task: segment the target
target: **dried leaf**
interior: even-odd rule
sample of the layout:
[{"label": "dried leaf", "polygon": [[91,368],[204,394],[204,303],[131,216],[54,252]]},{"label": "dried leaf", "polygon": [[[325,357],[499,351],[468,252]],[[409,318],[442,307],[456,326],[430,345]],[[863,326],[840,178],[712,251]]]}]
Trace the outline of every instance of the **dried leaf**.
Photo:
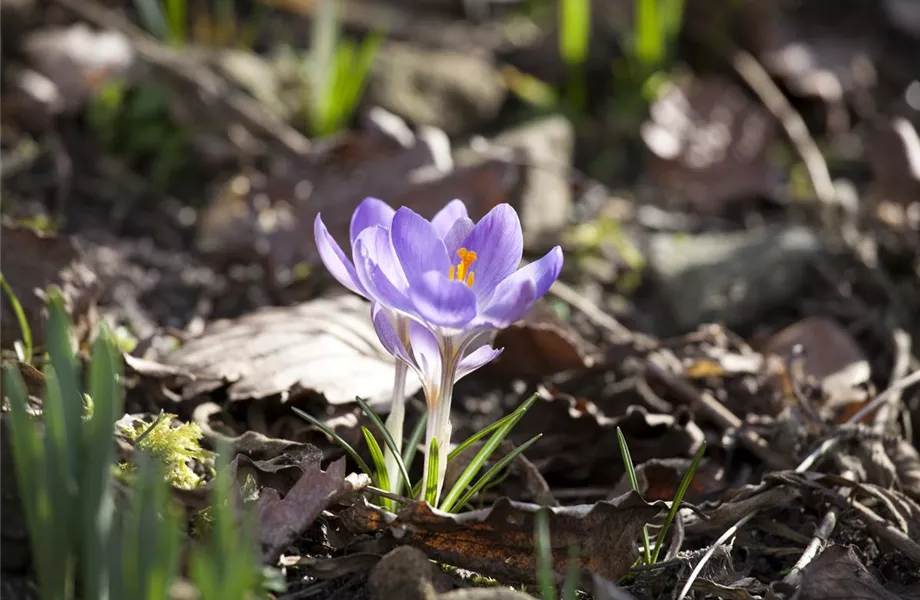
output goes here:
[{"label": "dried leaf", "polygon": [[259,517],[259,533],[264,561],[274,561],[286,546],[290,544],[312,524],[322,511],[345,494],[352,493],[366,486],[370,482],[366,476],[345,476],[345,460],[341,459],[329,465],[326,471],[322,471],[318,461],[307,465],[300,479],[282,499],[277,490],[266,488],[262,490],[257,505]]},{"label": "dried leaf", "polygon": [[[491,508],[454,515],[441,512],[424,503],[412,503],[394,518],[366,504],[356,504],[342,515],[349,527],[367,532],[390,529],[399,542],[420,548],[437,560],[490,576],[505,582],[534,582],[536,570],[534,543],[534,516],[541,506],[499,498]],[[638,556],[636,541],[643,525],[652,521],[667,509],[664,503],[648,503],[631,492],[613,500],[587,505],[548,508],[554,571],[563,575],[568,568],[569,546],[573,543],[579,550],[577,565],[614,581],[628,571]]]},{"label": "dried leaf", "polygon": [[538,303],[519,321],[496,334],[494,346],[504,348],[503,354],[487,367],[488,371],[506,377],[547,377],[562,371],[591,368],[601,359],[600,353],[596,347],[585,339],[572,327],[560,318],[544,301]]},{"label": "dried leaf", "polygon": [[897,594],[886,589],[868,570],[860,560],[851,546],[828,546],[815,561],[808,567],[803,576],[797,597],[801,600],[836,600],[842,598],[857,600],[904,600],[920,598],[920,586],[914,586],[914,589]]},{"label": "dried leaf", "polygon": [[[165,364],[182,367],[194,374],[198,380],[184,385],[183,394],[186,399],[215,389],[228,382],[230,400],[260,398],[298,388],[322,394],[331,405],[353,402],[356,395],[367,399],[375,406],[385,405],[392,392],[394,360],[379,342],[369,316],[369,304],[351,294],[316,300],[295,306],[266,308],[237,319],[212,323],[202,335],[166,357]],[[411,395],[421,387],[416,377],[410,377],[407,384],[407,393]]]}]

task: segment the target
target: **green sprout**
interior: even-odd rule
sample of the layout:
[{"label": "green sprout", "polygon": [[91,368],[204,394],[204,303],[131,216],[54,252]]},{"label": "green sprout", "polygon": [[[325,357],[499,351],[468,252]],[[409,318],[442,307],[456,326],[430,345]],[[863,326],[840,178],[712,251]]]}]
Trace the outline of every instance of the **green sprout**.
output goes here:
[{"label": "green sprout", "polygon": [[[505,455],[480,477],[476,479],[490,457],[537,399],[536,393],[510,414],[477,432],[455,448],[448,455],[448,460],[452,460],[473,444],[487,436],[491,436],[478,451],[437,506],[441,510],[454,513],[459,512],[479,493],[487,486],[495,483],[502,472],[518,456],[525,451],[543,435],[538,434]],[[380,418],[363,399],[357,398],[359,405],[386,446],[396,455],[401,482],[395,485],[390,481],[383,459],[383,453],[372,432],[366,427],[361,429],[372,458],[372,469],[355,449],[329,427],[314,417],[297,408],[293,408],[294,412],[315,426],[341,446],[363,472],[367,474],[378,488],[388,491],[399,490],[402,483],[411,483],[408,474],[424,429],[424,416],[414,429],[402,455],[396,450],[397,445]],[[409,485],[413,497],[433,501],[437,481],[418,482],[414,486]],[[391,499],[383,498],[382,505],[391,511],[394,505]],[[430,468],[429,473],[437,473],[437,468]],[[437,453],[432,451],[431,458],[438,457]]]},{"label": "green sprout", "polygon": [[21,343],[18,339],[14,344],[14,349],[19,361],[25,363],[31,363],[34,351],[32,333],[29,323],[22,306],[5,277],[1,272],[0,274],[0,284],[9,301],[17,320],[22,336]]},{"label": "green sprout", "polygon": [[574,544],[569,546],[569,567],[565,577],[561,596],[557,596],[553,564],[548,507],[541,507],[535,515],[535,543],[537,570],[537,583],[543,600],[575,600],[579,573],[577,561],[577,548]]},{"label": "green sprout", "polygon": [[337,15],[337,2],[333,0],[320,0],[318,9],[314,18],[310,52],[304,64],[304,81],[307,87],[308,99],[305,109],[307,124],[312,134],[319,137],[331,135],[345,128],[352,117],[360,101],[383,37],[376,33],[369,35],[359,44],[342,37]]},{"label": "green sprout", "polygon": [[[648,525],[644,525],[642,530],[643,556],[640,560],[646,565],[652,565],[657,563],[661,551],[668,531],[680,507],[682,501],[705,453],[707,443],[703,441],[697,451],[678,487],[665,520],[658,533],[653,548],[650,542]],[[621,429],[617,427],[617,434],[618,443],[628,480],[633,491],[641,495],[636,472],[627,443]]]}]

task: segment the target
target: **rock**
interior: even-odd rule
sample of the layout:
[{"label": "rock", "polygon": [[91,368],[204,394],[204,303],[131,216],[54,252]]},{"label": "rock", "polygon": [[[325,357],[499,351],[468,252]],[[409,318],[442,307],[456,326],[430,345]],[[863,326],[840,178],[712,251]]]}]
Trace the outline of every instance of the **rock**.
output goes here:
[{"label": "rock", "polygon": [[646,255],[660,293],[678,330],[687,331],[702,323],[719,322],[730,328],[751,323],[766,311],[789,300],[796,295],[804,281],[809,260],[822,251],[823,244],[813,232],[804,228],[795,227],[733,233],[711,233],[688,236],[676,236],[672,234],[656,234],[649,239]]},{"label": "rock", "polygon": [[368,88],[369,101],[401,116],[416,125],[427,125],[437,127],[452,135],[470,131],[495,117],[504,101],[507,93],[499,72],[484,58],[471,54],[416,47],[408,44],[392,42],[384,44],[377,55]]},{"label": "rock", "polygon": [[80,23],[64,28],[47,28],[28,34],[23,40],[23,53],[34,69],[53,83],[58,95],[61,111],[69,114],[81,109],[88,98],[105,83],[120,75],[129,73],[136,64],[135,51],[129,40],[121,33],[110,31],[95,32],[85,24]]},{"label": "rock", "polygon": [[461,149],[455,153],[455,163],[462,164],[483,160],[483,155],[508,155],[509,150],[518,152],[517,160],[524,160],[526,167],[525,181],[521,193],[519,208],[526,247],[531,250],[538,246],[556,242],[560,233],[569,222],[573,198],[570,176],[574,149],[574,129],[569,120],[562,116],[552,116],[532,121],[504,132],[482,145],[482,150],[476,147]]},{"label": "rock", "polygon": [[368,589],[371,600],[388,600],[392,598],[400,598],[406,600],[436,600],[441,592],[446,590],[448,585],[443,575],[421,550],[408,546],[400,546],[388,553],[372,570],[368,580]]},{"label": "rock", "polygon": [[437,600],[535,600],[533,596],[510,588],[497,587],[493,588],[467,588],[455,590],[439,595]]}]

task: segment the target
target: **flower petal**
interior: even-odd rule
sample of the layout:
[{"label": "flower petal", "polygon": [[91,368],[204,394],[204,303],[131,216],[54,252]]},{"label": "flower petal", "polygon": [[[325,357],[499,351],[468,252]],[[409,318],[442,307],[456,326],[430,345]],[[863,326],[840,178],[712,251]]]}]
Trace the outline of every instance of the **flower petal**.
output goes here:
[{"label": "flower petal", "polygon": [[396,211],[386,203],[379,199],[371,197],[366,197],[358,206],[352,216],[350,227],[350,240],[353,245],[359,234],[366,229],[375,225],[379,225],[389,229]]},{"label": "flower petal", "polygon": [[498,329],[502,329],[521,319],[532,306],[536,299],[536,289],[533,281],[524,278],[514,279],[509,278],[502,282],[495,290],[488,303],[477,318],[473,325],[480,326],[484,325]]},{"label": "flower petal", "polygon": [[464,217],[456,221],[444,237],[444,241],[447,249],[449,259],[456,260],[457,252],[463,242],[472,230],[474,226],[473,221],[468,218]]},{"label": "flower petal", "polygon": [[386,308],[375,302],[372,306],[372,318],[375,330],[381,343],[388,352],[398,359],[404,361],[411,367],[417,371],[418,366],[410,355],[400,339],[398,334],[391,320],[391,316]]},{"label": "flower petal", "polygon": [[[423,385],[427,391],[440,384],[441,368],[441,355],[440,346],[436,335],[425,326],[412,320],[409,325],[409,339],[414,361],[418,366]],[[440,394],[433,394],[435,400]]]},{"label": "flower petal", "polygon": [[360,233],[354,245],[355,267],[358,280],[367,293],[374,301],[384,304],[387,308],[408,314],[414,314],[414,307],[406,294],[408,286],[404,275],[393,251],[388,231],[376,224]]},{"label": "flower petal", "polygon": [[403,207],[396,211],[390,231],[392,245],[408,281],[410,288],[420,281],[427,272],[436,271],[448,275],[450,264],[445,245],[431,223],[409,208]]},{"label": "flower petal", "polygon": [[314,235],[321,260],[332,275],[336,280],[351,291],[367,298],[366,292],[357,277],[355,267],[329,232],[322,220],[321,215],[317,214],[314,224]]},{"label": "flower petal", "polygon": [[486,345],[480,347],[466,355],[459,363],[454,380],[457,381],[495,359],[503,352],[503,348],[496,349]]},{"label": "flower petal", "polygon": [[468,219],[468,213],[465,205],[460,199],[455,199],[450,202],[433,217],[431,222],[440,237],[444,239],[457,220],[463,218]]},{"label": "flower petal", "polygon": [[409,297],[413,304],[417,315],[432,325],[438,327],[461,328],[470,323],[477,313],[476,295],[471,288],[461,281],[451,281],[444,272],[430,271],[417,280],[411,283],[408,292]]},{"label": "flower petal", "polygon": [[536,299],[540,298],[546,294],[561,272],[563,264],[563,254],[560,246],[555,246],[541,258],[523,267],[511,275],[509,279],[529,279],[533,281],[535,285]]},{"label": "flower petal", "polygon": [[460,246],[476,253],[477,259],[471,268],[475,274],[474,289],[479,297],[486,296],[503,280],[514,272],[520,264],[523,251],[523,239],[520,221],[516,212],[509,204],[499,204],[478,222]]}]

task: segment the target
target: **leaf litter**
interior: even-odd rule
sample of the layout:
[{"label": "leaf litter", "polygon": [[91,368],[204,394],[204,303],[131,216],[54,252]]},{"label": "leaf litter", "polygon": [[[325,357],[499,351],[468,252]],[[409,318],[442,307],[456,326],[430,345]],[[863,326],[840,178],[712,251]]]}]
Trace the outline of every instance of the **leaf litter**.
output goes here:
[{"label": "leaf litter", "polygon": [[[375,70],[370,95],[387,105],[367,107],[343,135],[312,141],[230,80],[212,59],[167,49],[92,0],[60,0],[58,8],[95,28],[93,38],[118,40],[118,56],[66,48],[74,35],[34,13],[14,55],[3,108],[3,274],[23,306],[38,350],[33,365],[10,355],[21,332],[7,297],[3,299],[3,355],[24,373],[35,414],[41,414],[42,290],[60,285],[81,343],[100,315],[124,331],[128,418],[152,422],[161,411],[200,427],[204,447],[231,446],[230,472],[259,516],[263,560],[284,567],[289,591],[277,597],[532,597],[507,587],[536,581],[535,515],[549,505],[551,570],[558,583],[567,574],[572,546],[581,589],[599,599],[684,597],[759,598],[920,598],[920,469],[917,384],[896,387],[918,369],[918,257],[916,81],[907,58],[918,54],[915,33],[893,1],[828,12],[817,4],[726,8],[720,3],[687,2],[683,37],[723,59],[731,75],[690,54],[640,116],[610,115],[605,101],[589,108],[588,121],[531,113],[506,90],[505,59],[563,82],[552,37],[528,41],[499,8],[477,22],[434,6],[422,16],[405,2],[387,3],[407,67],[396,77]],[[341,242],[355,205],[370,194],[429,216],[457,196],[479,216],[505,201],[527,216],[527,254],[538,254],[558,231],[616,213],[621,239],[604,239],[604,262],[634,266],[639,285],[628,288],[598,277],[583,255],[598,249],[566,245],[566,287],[495,337],[502,359],[457,385],[457,435],[503,416],[536,390],[540,397],[500,450],[500,455],[540,432],[542,439],[512,463],[507,476],[456,516],[405,499],[392,514],[369,504],[379,499],[336,444],[290,413],[291,405],[307,411],[365,453],[355,395],[387,412],[394,365],[369,324],[369,305],[351,296],[325,297],[309,227],[320,209]],[[131,84],[165,86],[174,111],[192,137],[201,180],[161,189],[144,168],[101,146],[76,117],[130,57]],[[658,527],[695,451],[705,441],[708,448],[669,535],[663,562],[637,565],[642,526]],[[492,101],[463,110],[476,96],[456,72],[441,80],[426,61],[426,46],[501,85]],[[613,84],[601,48],[621,55],[621,33],[598,5],[590,56],[600,94]],[[766,82],[710,29],[730,17],[751,43],[744,45],[785,88]],[[4,497],[3,547],[24,545],[15,497]],[[828,214],[814,155],[837,179],[832,202],[845,216]],[[206,486],[172,492],[193,513],[209,502]],[[616,437],[622,430],[636,466],[637,493],[624,472]],[[55,104],[35,93],[44,80],[78,92]],[[349,26],[368,30],[377,5],[347,12]],[[23,557],[3,551],[4,580],[24,573]],[[283,5],[283,20],[311,19],[310,8]],[[418,382],[411,376],[409,427],[419,415]],[[199,457],[184,466],[203,477],[208,467]],[[119,453],[130,459],[133,442],[120,436]],[[74,74],[53,70],[60,60],[77,65]],[[56,227],[35,233],[45,214]],[[416,96],[403,104],[401,84]],[[450,137],[434,125],[449,121]]]}]

